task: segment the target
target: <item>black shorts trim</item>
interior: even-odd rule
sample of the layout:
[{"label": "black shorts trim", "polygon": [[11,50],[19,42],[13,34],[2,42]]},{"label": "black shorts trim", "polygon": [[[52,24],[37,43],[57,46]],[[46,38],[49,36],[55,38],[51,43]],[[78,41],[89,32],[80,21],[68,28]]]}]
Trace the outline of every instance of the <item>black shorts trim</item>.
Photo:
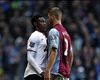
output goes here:
[{"label": "black shorts trim", "polygon": [[33,75],[30,75],[24,78],[26,80],[44,80],[42,76],[40,78],[40,76],[36,74],[31,74]]}]

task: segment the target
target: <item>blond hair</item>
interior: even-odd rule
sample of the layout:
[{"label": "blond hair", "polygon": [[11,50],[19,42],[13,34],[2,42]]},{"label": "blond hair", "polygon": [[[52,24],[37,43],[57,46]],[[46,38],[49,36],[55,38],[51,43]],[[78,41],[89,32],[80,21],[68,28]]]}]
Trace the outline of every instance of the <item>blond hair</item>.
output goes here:
[{"label": "blond hair", "polygon": [[57,7],[52,7],[54,8],[49,9],[48,14],[52,16],[53,14],[55,16],[57,20],[61,20],[62,18],[62,10],[61,9]]}]

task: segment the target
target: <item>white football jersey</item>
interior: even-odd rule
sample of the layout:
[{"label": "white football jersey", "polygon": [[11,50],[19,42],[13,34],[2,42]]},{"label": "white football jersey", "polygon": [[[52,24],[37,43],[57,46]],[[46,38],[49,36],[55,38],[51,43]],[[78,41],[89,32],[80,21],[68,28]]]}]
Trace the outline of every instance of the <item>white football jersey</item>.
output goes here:
[{"label": "white football jersey", "polygon": [[[47,45],[47,39],[44,34],[38,31],[36,31],[32,33],[28,40],[27,47],[27,56],[31,54],[31,58],[33,59],[30,63],[29,60],[24,74],[24,77],[28,77],[27,76],[32,74],[36,74],[43,72],[43,70],[44,70],[46,66],[47,56],[47,51],[45,50]],[[31,63],[31,62],[35,63],[35,65]],[[37,72],[38,70],[38,73]]]}]

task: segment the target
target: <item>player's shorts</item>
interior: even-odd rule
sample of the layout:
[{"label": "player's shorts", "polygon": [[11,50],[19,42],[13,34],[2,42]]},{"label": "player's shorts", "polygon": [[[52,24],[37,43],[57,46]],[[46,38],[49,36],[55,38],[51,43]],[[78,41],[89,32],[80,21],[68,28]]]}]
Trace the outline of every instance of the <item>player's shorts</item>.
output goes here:
[{"label": "player's shorts", "polygon": [[24,80],[44,80],[43,77],[40,76],[36,74],[31,74],[33,75],[30,75],[24,78]]},{"label": "player's shorts", "polygon": [[69,80],[69,78],[66,78],[61,75],[57,75],[51,74],[51,80]]}]

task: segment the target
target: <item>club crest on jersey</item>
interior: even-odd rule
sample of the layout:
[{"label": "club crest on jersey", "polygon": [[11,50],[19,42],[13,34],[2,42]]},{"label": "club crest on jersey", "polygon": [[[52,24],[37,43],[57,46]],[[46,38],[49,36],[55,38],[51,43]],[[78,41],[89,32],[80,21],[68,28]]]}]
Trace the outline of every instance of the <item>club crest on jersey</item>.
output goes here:
[{"label": "club crest on jersey", "polygon": [[30,43],[29,47],[30,45],[30,47],[34,47],[35,43],[31,42]]}]

